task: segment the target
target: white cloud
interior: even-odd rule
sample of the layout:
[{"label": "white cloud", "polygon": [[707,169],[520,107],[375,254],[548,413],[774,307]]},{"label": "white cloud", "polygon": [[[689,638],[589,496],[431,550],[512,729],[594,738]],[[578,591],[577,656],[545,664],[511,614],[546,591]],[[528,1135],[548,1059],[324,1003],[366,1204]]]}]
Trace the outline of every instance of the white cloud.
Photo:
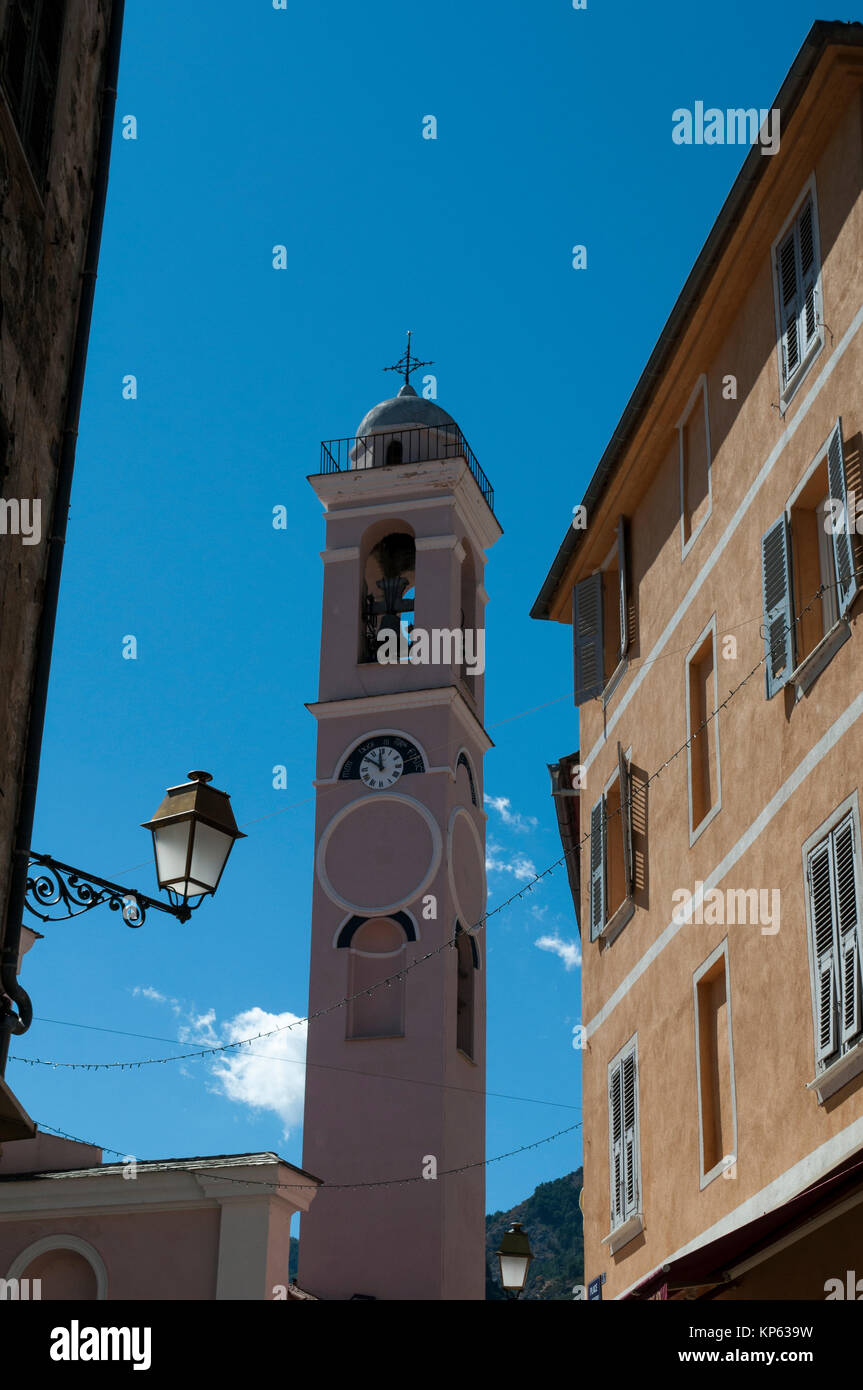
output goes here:
[{"label": "white cloud", "polygon": [[[289,1138],[291,1128],[302,1122],[307,1024],[291,1012],[276,1014],[255,1006],[242,1011],[226,1021],[218,1022],[215,1009],[196,1011],[148,986],[134,988],[132,993],[156,1003],[169,1005],[185,1019],[178,1029],[178,1042],[205,1048],[216,1047],[250,1038],[257,1039],[250,1044],[202,1061],[210,1080],[209,1090],[256,1111],[269,1111],[279,1116],[285,1139]],[[180,1069],[185,1076],[199,1076],[198,1068],[201,1064],[191,1061]],[[258,1034],[273,1032],[271,1037],[256,1038]],[[298,1025],[288,1031],[289,1024]]]},{"label": "white cloud", "polygon": [[535,817],[526,817],[511,809],[511,800],[507,797],[493,797],[484,793],[484,803],[499,815],[504,825],[520,833],[525,833],[536,828],[539,823]]},{"label": "white cloud", "polygon": [[143,987],[137,986],[132,989],[133,996],[137,996],[145,998],[153,1002],[166,1004],[171,1007],[175,1014],[179,1014],[181,1010],[178,1000],[168,997],[153,987],[149,986]]},{"label": "white cloud", "polygon": [[486,873],[498,872],[512,874],[519,882],[525,882],[535,878],[537,872],[533,861],[527,856],[520,852],[511,854],[492,842],[487,846],[486,863]]},{"label": "white cloud", "polygon": [[[280,1118],[285,1139],[289,1137],[291,1128],[301,1122],[303,1110],[307,1024],[292,1013],[273,1014],[255,1006],[239,1013],[216,1027],[215,1011],[210,1010],[200,1015],[180,1032],[183,1039],[207,1046],[236,1042],[278,1029],[272,1036],[258,1039],[247,1046],[223,1053],[211,1062],[210,1071],[216,1084],[211,1089],[233,1101],[257,1111],[271,1111]],[[292,1023],[299,1025],[288,1031],[286,1026]]]},{"label": "white cloud", "polygon": [[533,944],[540,949],[555,954],[562,960],[567,971],[571,971],[581,964],[581,953],[577,943],[563,940],[558,934],[541,936]]}]

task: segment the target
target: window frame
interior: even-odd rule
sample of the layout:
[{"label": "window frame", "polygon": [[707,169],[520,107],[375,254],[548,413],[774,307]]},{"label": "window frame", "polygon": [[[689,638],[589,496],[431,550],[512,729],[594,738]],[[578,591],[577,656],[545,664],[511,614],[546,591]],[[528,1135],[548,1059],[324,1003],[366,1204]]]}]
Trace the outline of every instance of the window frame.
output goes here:
[{"label": "window frame", "polygon": [[[614,542],[598,567],[572,586],[572,602],[574,701],[577,707],[599,697],[605,710],[628,667],[633,635],[629,611],[631,595],[631,550],[630,527],[627,517],[621,513],[617,518]],[[606,604],[612,600],[606,593],[606,574],[617,562],[617,621],[618,643],[614,667],[606,677]],[[579,605],[580,601],[588,618],[595,617],[597,627],[580,641]],[[585,653],[601,666],[601,675],[589,680],[584,679]],[[583,677],[579,683],[579,671]]]},{"label": "window frame", "polygon": [[[722,808],[722,782],[718,711],[719,707],[718,692],[718,653],[717,616],[715,612],[687,653],[685,660],[685,696],[687,751],[687,775],[689,842],[691,848]],[[717,800],[697,826],[693,824],[694,804],[693,800],[692,733],[690,682],[690,668],[693,659],[711,634],[712,635],[713,657],[713,709],[714,713],[717,791]]]},{"label": "window frame", "polygon": [[[685,560],[708,521],[712,513],[712,453],[710,431],[708,384],[706,373],[702,373],[693,389],[683,413],[677,423],[679,466],[681,561]],[[684,453],[684,429],[696,409],[699,392],[703,395],[703,402],[707,464],[708,503],[706,512],[687,540],[685,533],[686,495],[686,463]]]},{"label": "window frame", "polygon": [[[787,685],[795,687],[795,702],[802,698],[839,649],[852,635],[849,614],[860,595],[863,585],[858,583],[842,613],[838,586],[833,589],[833,611],[836,615],[831,627],[827,628],[813,649],[802,657],[798,657],[798,615],[796,611],[795,584],[797,573],[792,520],[792,511],[797,500],[819,468],[826,463],[828,471],[828,500],[833,492],[829,476],[831,442],[838,436],[843,475],[843,488],[847,505],[848,491],[841,416],[838,416],[825,439],[788,497],[780,515],[763,536],[761,542],[762,583],[764,574],[763,542],[766,535],[782,522],[785,529],[788,564],[788,607],[790,614],[789,668],[783,679],[770,689],[770,658],[765,664],[766,698],[770,699]],[[836,587],[840,581],[835,544],[832,538],[827,536],[833,576],[832,581]],[[854,531],[849,531],[850,558],[855,561]],[[819,533],[818,546],[820,567],[823,553],[822,539]],[[852,526],[855,518],[849,518],[846,504],[846,520]],[[822,605],[822,624],[825,617]]]},{"label": "window frame", "polygon": [[[733,1164],[728,1163],[729,1156],[737,1164],[738,1129],[733,1047],[732,1010],[728,938],[726,937],[714,950],[693,974],[693,986],[697,1105],[698,1117],[699,1183],[702,1191]],[[705,1170],[704,1153],[704,1132],[702,1094],[699,984],[724,955],[729,1061],[729,1080],[731,1104],[732,1136],[733,1140],[731,1153],[722,1155],[710,1170]]]},{"label": "window frame", "polygon": [[[815,173],[813,168],[781,229],[771,245],[770,256],[774,298],[774,316],[778,378],[780,393],[779,413],[784,415],[825,344],[822,277],[823,267],[821,255],[820,220]],[[798,220],[810,196],[813,210],[813,254],[817,268],[814,284],[814,304],[816,323],[816,335],[790,377],[786,382],[783,353],[782,301],[778,262],[779,249]]]},{"label": "window frame", "polygon": [[[807,1083],[807,1088],[816,1092],[821,1105],[863,1070],[863,849],[858,794],[856,790],[844,799],[807,839],[801,848],[812,1024],[813,1054],[815,1066],[815,1077]],[[837,1047],[824,1059],[819,1059],[818,955],[813,922],[809,867],[814,852],[846,821],[851,822],[854,839],[854,877],[856,900],[856,926],[861,1012],[858,1030],[846,1047],[842,1039],[841,986],[836,1007]],[[841,967],[842,943],[837,923],[834,918],[833,925],[838,943],[838,962]],[[831,873],[831,894],[834,885]]]},{"label": "window frame", "polygon": [[[588,906],[589,939],[606,946],[610,945],[633,917],[635,912],[634,885],[634,858],[632,828],[632,812],[631,745],[625,752],[618,742],[618,765],[606,782],[600,796],[591,808],[588,886],[589,901]],[[606,805],[608,794],[619,780],[625,767],[628,793],[628,808],[625,812],[624,790],[621,785],[621,831],[626,895],[609,916],[608,891],[609,854],[608,849],[608,827]],[[595,930],[594,906],[594,881],[598,868],[601,872],[602,908],[602,924],[599,930]],[[596,865],[593,855],[594,831],[598,818],[601,818],[601,865]]]}]

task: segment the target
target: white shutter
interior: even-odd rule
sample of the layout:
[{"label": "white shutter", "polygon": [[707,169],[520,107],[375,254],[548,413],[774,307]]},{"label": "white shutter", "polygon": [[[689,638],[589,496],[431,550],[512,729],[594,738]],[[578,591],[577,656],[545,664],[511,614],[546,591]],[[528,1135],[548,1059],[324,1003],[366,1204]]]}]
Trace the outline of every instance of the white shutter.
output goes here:
[{"label": "white shutter", "polygon": [[812,937],[815,966],[816,1010],[816,1057],[818,1062],[825,1062],[837,1049],[837,957],[831,869],[831,843],[829,838],[819,844],[809,855],[808,870]]},{"label": "white shutter", "polygon": [[623,1123],[624,1173],[624,1219],[628,1218],[638,1209],[637,1130],[636,1062],[634,1050],[623,1058],[621,1065],[621,1080]]},{"label": "white shutter", "polygon": [[606,827],[605,799],[602,795],[591,809],[590,838],[590,941],[596,939],[605,927],[606,903]]},{"label": "white shutter", "polygon": [[628,617],[628,592],[629,588],[628,565],[628,530],[625,517],[621,516],[618,521],[617,532],[618,565],[619,575],[619,605],[620,639],[619,658],[621,659],[626,655],[629,644]]},{"label": "white shutter", "polygon": [[841,502],[842,525],[838,528],[831,527],[837,586],[838,607],[840,615],[844,615],[857,594],[858,584],[852,540],[852,530],[856,519],[849,516],[842,434],[841,418],[838,418],[828,444],[828,475],[831,500]]},{"label": "white shutter", "polygon": [[778,248],[776,255],[776,273],[778,286],[782,343],[783,385],[790,382],[818,335],[819,324],[818,289],[819,261],[814,204],[810,196],[806,201],[794,224]]},{"label": "white shutter", "polygon": [[610,1153],[611,1199],[611,1224],[613,1228],[620,1224],[624,1218],[623,1128],[622,1099],[622,1071],[619,1063],[612,1068],[609,1085]]},{"label": "white shutter", "polygon": [[767,699],[771,697],[788,682],[794,664],[793,619],[792,608],[790,542],[787,520],[784,513],[762,537],[762,585]]},{"label": "white shutter", "polygon": [[855,875],[855,839],[853,818],[848,816],[833,833],[836,913],[841,964],[841,1041],[843,1045],[850,1044],[861,1031],[861,991],[857,899]]},{"label": "white shutter", "polygon": [[806,203],[798,219],[797,227],[801,282],[800,288],[801,310],[799,334],[802,352],[806,352],[818,333],[816,290],[818,271],[815,238],[814,206],[810,197]]},{"label": "white shutter", "polygon": [[604,686],[604,642],[602,576],[599,571],[575,585],[573,592],[574,695],[575,704],[579,705],[601,694]]}]

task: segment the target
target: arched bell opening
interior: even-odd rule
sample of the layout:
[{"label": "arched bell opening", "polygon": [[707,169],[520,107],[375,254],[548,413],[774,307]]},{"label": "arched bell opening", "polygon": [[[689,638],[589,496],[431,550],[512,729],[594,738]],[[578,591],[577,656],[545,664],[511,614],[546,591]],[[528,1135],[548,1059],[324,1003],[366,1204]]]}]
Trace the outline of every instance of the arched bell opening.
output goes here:
[{"label": "arched bell opening", "polygon": [[362,552],[360,635],[360,662],[398,663],[408,659],[415,604],[416,547],[413,534],[405,529],[389,529],[403,524],[389,522],[372,529],[383,534],[370,533]]}]

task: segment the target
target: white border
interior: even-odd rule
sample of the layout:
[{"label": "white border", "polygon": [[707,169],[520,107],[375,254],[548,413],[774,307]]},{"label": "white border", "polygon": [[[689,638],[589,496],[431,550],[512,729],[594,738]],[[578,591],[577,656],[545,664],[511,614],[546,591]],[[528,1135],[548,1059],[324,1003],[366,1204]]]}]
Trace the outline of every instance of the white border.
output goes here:
[{"label": "white border", "polygon": [[[679,455],[680,513],[681,561],[685,559],[712,514],[712,456],[710,430],[707,374],[703,373],[699,378],[684,411],[677,424]],[[685,464],[683,440],[683,430],[694,412],[699,392],[703,397],[703,403],[707,460],[708,502],[707,510],[698,525],[687,540],[685,536],[685,519],[686,501],[685,478]]]},{"label": "white border", "polygon": [[[820,218],[814,168],[794,204],[781,230],[771,245],[770,254],[774,299],[774,318],[776,338],[776,349],[780,398],[780,415],[784,415],[811,367],[823,350],[825,341],[822,284],[822,267],[820,236]],[[784,383],[783,377],[781,301],[777,270],[777,249],[799,214],[806,199],[811,194],[813,204],[813,240],[818,269],[815,285],[815,307],[817,330],[816,342],[811,346],[788,383]]]},{"label": "white border", "polygon": [[[691,847],[719,812],[722,806],[722,787],[718,711],[718,675],[717,618],[715,612],[687,654],[685,661],[685,694],[687,749],[687,776],[689,823],[689,842]],[[713,685],[713,721],[715,728],[716,767],[717,785],[717,800],[697,826],[693,826],[693,811],[691,742],[692,734],[690,699],[690,666],[693,658],[712,631],[712,637],[714,678]]]},{"label": "white border", "polygon": [[[442,837],[439,825],[427,807],[415,798],[391,792],[377,792],[371,797],[362,797],[346,804],[332,818],[322,832],[316,855],[316,870],[319,882],[331,901],[352,914],[367,916],[386,916],[401,909],[422,895],[439,870],[442,854]],[[372,905],[355,903],[341,896],[331,883],[326,870],[326,851],[331,837],[337,827],[350,815],[367,807],[372,800],[377,804],[383,802],[395,802],[419,812],[432,834],[432,857],[425,875],[419,884],[402,898],[389,904]]]},{"label": "white border", "polygon": [[738,1129],[733,1049],[730,972],[727,936],[694,973],[692,978],[694,1007],[699,1157],[700,1189],[703,1190],[728,1167],[728,1155],[723,1154],[709,1172],[705,1170],[701,1075],[700,1023],[698,997],[698,984],[720,958],[724,956],[729,1059],[729,1075],[732,1111],[732,1127],[733,1131],[731,1153],[735,1161],[737,1157]]},{"label": "white border", "polygon": [[6,1275],[7,1279],[20,1278],[27,1266],[42,1255],[61,1250],[69,1250],[83,1257],[91,1267],[96,1277],[96,1301],[106,1301],[108,1276],[106,1266],[99,1252],[88,1242],[77,1236],[59,1233],[43,1237],[29,1245],[15,1257]]},{"label": "white border", "polygon": [[457,895],[454,872],[453,839],[456,822],[459,816],[463,816],[467,822],[473,835],[478,850],[483,900],[483,915],[487,904],[487,882],[485,865],[486,853],[482,838],[472,816],[466,807],[459,805],[454,808],[449,819],[447,831],[447,873],[450,890],[457,917],[465,935],[476,936],[476,924],[469,922],[468,918],[463,912]]},{"label": "white border", "polygon": [[[808,874],[808,860],[811,852],[851,811],[856,839],[854,857],[857,912],[858,954],[863,962],[863,935],[861,931],[861,909],[863,905],[863,855],[861,851],[861,832],[858,793],[856,788],[806,840],[801,847],[810,992],[812,1027],[814,1079],[819,1081],[830,1068],[847,1056],[852,1049],[842,1053],[841,1028],[837,1019],[838,1057],[827,1067],[817,1061],[817,1014],[816,959]],[[843,1085],[853,1078],[849,1073],[842,1081]]]}]

